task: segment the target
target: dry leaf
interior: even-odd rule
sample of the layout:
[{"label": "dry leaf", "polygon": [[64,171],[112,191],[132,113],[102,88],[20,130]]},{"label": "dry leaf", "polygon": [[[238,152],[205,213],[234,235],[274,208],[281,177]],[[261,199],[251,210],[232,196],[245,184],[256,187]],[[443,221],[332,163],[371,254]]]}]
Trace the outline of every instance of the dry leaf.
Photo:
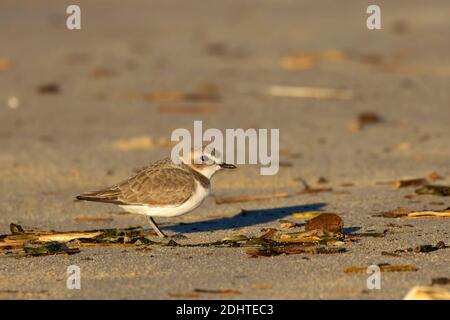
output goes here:
[{"label": "dry leaf", "polygon": [[443,179],[443,177],[439,175],[436,171],[433,171],[429,176],[429,177],[432,181],[441,180]]},{"label": "dry leaf", "polygon": [[408,215],[411,211],[410,210],[405,208],[400,207],[390,211],[384,212],[378,215],[373,215],[375,216],[379,216],[387,218],[395,218],[404,217]]},{"label": "dry leaf", "polygon": [[52,83],[48,83],[50,84],[45,84],[38,87],[38,93],[43,94],[56,94],[60,92],[60,87],[58,84]]},{"label": "dry leaf", "polygon": [[408,218],[423,217],[450,217],[450,210],[446,210],[442,211],[421,211],[408,213],[407,216]]},{"label": "dry leaf", "polygon": [[317,52],[300,52],[294,55],[285,56],[280,59],[280,66],[285,69],[290,70],[302,70],[309,69],[316,66],[320,61],[341,62],[346,59],[345,55],[342,51],[335,49],[328,50]]},{"label": "dry leaf", "polygon": [[380,123],[382,120],[380,116],[374,112],[370,111],[366,111],[368,112],[363,112],[359,114],[357,120],[356,120],[350,124],[350,127],[351,131],[358,131],[364,128],[365,126]]},{"label": "dry leaf", "polygon": [[0,56],[0,71],[4,71],[10,69],[13,65],[11,61],[12,60],[10,60],[6,58],[1,58]]},{"label": "dry leaf", "polygon": [[283,221],[280,221],[280,228],[284,229],[288,229],[297,227],[298,225],[295,223],[290,221],[286,221],[287,220]]},{"label": "dry leaf", "polygon": [[280,65],[283,69],[292,70],[302,70],[309,69],[316,66],[318,62],[317,58],[310,54],[297,54],[299,55],[292,56],[288,56],[282,57],[280,61]]},{"label": "dry leaf", "polygon": [[203,293],[217,294],[232,295],[236,295],[241,294],[241,292],[236,290],[228,289],[208,290],[210,289],[200,289],[196,288],[195,290],[194,288],[194,292]]},{"label": "dry leaf", "polygon": [[256,289],[265,290],[272,289],[273,287],[272,285],[268,284],[254,284],[253,283],[252,288]]},{"label": "dry leaf", "polygon": [[343,227],[344,223],[340,216],[336,214],[332,213],[324,213],[306,222],[305,229],[306,231],[317,230],[322,230],[332,232],[342,232]]},{"label": "dry leaf", "polygon": [[188,101],[192,101],[215,102],[220,100],[217,87],[209,86],[207,87],[202,87],[202,92],[198,92],[188,93],[176,91],[163,91],[155,92],[150,94],[145,97],[147,101],[154,102],[159,102],[163,101],[167,102]]},{"label": "dry leaf", "polygon": [[171,297],[176,298],[197,298],[201,297],[201,295],[197,293],[192,292],[189,292],[185,293],[171,293],[167,294]]},{"label": "dry leaf", "polygon": [[[418,269],[417,267],[410,265],[379,265],[381,273],[382,272],[400,272],[413,271],[417,271]],[[344,270],[345,273],[366,273],[367,271],[367,267],[349,267]]]},{"label": "dry leaf", "polygon": [[304,218],[302,219],[312,218],[316,217],[326,212],[306,212],[304,213],[294,213],[293,216],[295,218]]},{"label": "dry leaf", "polygon": [[442,288],[422,286],[415,286],[408,292],[404,298],[404,300],[450,300],[450,292],[448,289]]},{"label": "dry leaf", "polygon": [[315,188],[307,187],[309,188],[304,188],[303,190],[298,193],[301,194],[312,194],[324,192],[331,192],[334,190],[331,188]]},{"label": "dry leaf", "polygon": [[280,247],[256,248],[251,248],[247,249],[246,253],[252,257],[263,256],[275,256],[279,255],[302,254],[329,254],[342,253],[346,252],[346,248],[336,248],[318,247],[313,244],[303,244],[301,245],[292,245]]},{"label": "dry leaf", "polygon": [[318,87],[300,86],[279,86],[275,85],[268,88],[265,93],[272,96],[284,97],[301,98],[329,99],[343,99],[345,100],[353,98],[353,92],[350,90],[327,88]]},{"label": "dry leaf", "polygon": [[411,179],[399,180],[394,182],[394,187],[398,189],[398,188],[402,188],[414,186],[418,186],[423,185],[428,183],[428,181],[426,179],[422,178],[417,178],[415,179]]},{"label": "dry leaf", "polygon": [[435,185],[426,185],[414,191],[418,194],[425,194],[443,196],[449,196],[450,194],[450,188],[449,186]]}]

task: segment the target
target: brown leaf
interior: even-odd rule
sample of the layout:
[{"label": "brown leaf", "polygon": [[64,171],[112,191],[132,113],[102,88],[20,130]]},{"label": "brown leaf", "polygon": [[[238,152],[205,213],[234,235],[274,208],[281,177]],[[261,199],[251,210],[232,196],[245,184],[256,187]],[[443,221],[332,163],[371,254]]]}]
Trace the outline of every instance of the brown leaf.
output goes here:
[{"label": "brown leaf", "polygon": [[[382,272],[400,272],[413,271],[417,271],[418,269],[417,267],[410,265],[379,265],[381,273]],[[345,273],[366,273],[367,269],[367,267],[349,267],[344,270]]]},{"label": "brown leaf", "polygon": [[407,216],[411,211],[405,208],[400,207],[396,209],[390,211],[384,212],[380,215],[383,217],[390,218],[395,218]]},{"label": "brown leaf", "polygon": [[394,182],[394,187],[398,189],[398,188],[402,188],[414,186],[418,186],[423,185],[428,183],[428,181],[426,179],[422,178],[416,178],[418,179],[413,179],[399,180]]},{"label": "brown leaf", "polygon": [[450,300],[450,291],[444,288],[430,287],[420,286],[415,286],[410,290],[404,298],[404,300]]},{"label": "brown leaf", "polygon": [[329,213],[325,213],[311,219],[307,221],[305,226],[305,230],[309,231],[314,230],[322,230],[332,232],[342,232],[344,224],[343,220],[337,214]]},{"label": "brown leaf", "polygon": [[197,293],[192,292],[189,292],[185,293],[171,293],[167,294],[171,297],[176,298],[197,298],[201,297],[201,295]]},{"label": "brown leaf", "polygon": [[275,256],[279,255],[302,254],[328,254],[341,253],[346,252],[346,248],[328,247],[318,247],[311,243],[312,244],[291,245],[280,247],[256,248],[248,248],[245,253],[253,257],[262,256]]},{"label": "brown leaf", "polygon": [[353,92],[350,90],[317,87],[297,86],[281,86],[275,85],[268,88],[265,93],[272,96],[280,97],[303,98],[326,99],[340,99],[347,100],[353,98]]},{"label": "brown leaf", "polygon": [[237,295],[241,294],[241,292],[236,290],[228,289],[220,289],[216,290],[204,289],[195,288],[194,291],[194,292],[201,293],[220,294],[229,295]]},{"label": "brown leaf", "polygon": [[334,190],[331,188],[306,188],[299,192],[299,194],[314,194],[324,192],[331,192]]},{"label": "brown leaf", "polygon": [[450,186],[434,185],[427,185],[415,190],[416,193],[421,195],[425,194],[441,196],[449,196],[450,194]]},{"label": "brown leaf", "polygon": [[440,277],[438,278],[433,278],[431,284],[432,285],[450,285],[450,279],[445,277]]},{"label": "brown leaf", "polygon": [[432,181],[441,180],[443,179],[443,177],[439,175],[436,171],[433,171],[429,176],[429,177]]},{"label": "brown leaf", "polygon": [[155,92],[150,94],[145,97],[147,101],[154,102],[162,102],[160,101],[170,102],[189,101],[193,102],[197,101],[198,102],[216,102],[220,100],[219,94],[217,89],[212,90],[212,86],[202,88],[202,92],[196,92],[188,93],[176,91],[163,91]]},{"label": "brown leaf", "polygon": [[1,58],[0,56],[0,71],[4,71],[10,69],[13,65],[13,64],[10,59],[5,58]]},{"label": "brown leaf", "polygon": [[59,85],[54,83],[50,83],[48,84],[40,85],[38,88],[38,93],[43,94],[58,94],[61,90]]},{"label": "brown leaf", "polygon": [[281,220],[283,221],[280,221],[280,228],[285,229],[294,228],[298,226],[295,222],[285,220]]},{"label": "brown leaf", "polygon": [[363,129],[365,126],[380,123],[382,120],[380,116],[374,112],[370,111],[366,111],[359,114],[355,123],[355,129]]}]

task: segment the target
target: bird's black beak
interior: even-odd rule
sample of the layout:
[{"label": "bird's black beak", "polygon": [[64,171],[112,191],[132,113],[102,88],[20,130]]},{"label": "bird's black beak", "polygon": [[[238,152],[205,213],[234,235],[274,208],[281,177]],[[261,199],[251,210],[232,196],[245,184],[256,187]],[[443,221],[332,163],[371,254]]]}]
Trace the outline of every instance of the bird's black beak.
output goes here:
[{"label": "bird's black beak", "polygon": [[220,165],[221,168],[230,169],[236,169],[236,166],[232,164],[223,163],[221,164]]}]

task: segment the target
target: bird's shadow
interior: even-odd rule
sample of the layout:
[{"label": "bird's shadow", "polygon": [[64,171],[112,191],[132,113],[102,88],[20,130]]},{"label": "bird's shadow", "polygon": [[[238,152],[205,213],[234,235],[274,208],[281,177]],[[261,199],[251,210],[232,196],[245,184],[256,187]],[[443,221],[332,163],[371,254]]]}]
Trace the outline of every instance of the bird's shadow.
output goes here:
[{"label": "bird's shadow", "polygon": [[305,205],[286,207],[251,210],[243,210],[238,214],[234,216],[189,223],[181,223],[165,227],[164,228],[180,233],[187,233],[209,231],[216,231],[247,227],[254,225],[266,223],[285,218],[286,217],[295,213],[301,213],[320,210],[327,204],[323,203],[314,203]]}]

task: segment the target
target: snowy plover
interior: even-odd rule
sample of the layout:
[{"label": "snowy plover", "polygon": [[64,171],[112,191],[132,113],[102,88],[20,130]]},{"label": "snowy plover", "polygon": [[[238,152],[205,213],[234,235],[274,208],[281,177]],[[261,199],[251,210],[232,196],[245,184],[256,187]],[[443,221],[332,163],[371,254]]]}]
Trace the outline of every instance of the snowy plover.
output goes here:
[{"label": "snowy plover", "polygon": [[111,187],[97,191],[85,192],[75,197],[79,200],[95,201],[116,204],[131,213],[147,215],[151,225],[159,237],[166,237],[154,221],[153,216],[170,217],[185,214],[197,208],[210,193],[211,185],[210,180],[215,173],[223,168],[234,169],[236,166],[222,162],[214,151],[210,154],[199,152],[192,152],[187,159],[181,159],[181,163],[177,164],[169,158],[158,161],[142,169],[127,179]]}]

